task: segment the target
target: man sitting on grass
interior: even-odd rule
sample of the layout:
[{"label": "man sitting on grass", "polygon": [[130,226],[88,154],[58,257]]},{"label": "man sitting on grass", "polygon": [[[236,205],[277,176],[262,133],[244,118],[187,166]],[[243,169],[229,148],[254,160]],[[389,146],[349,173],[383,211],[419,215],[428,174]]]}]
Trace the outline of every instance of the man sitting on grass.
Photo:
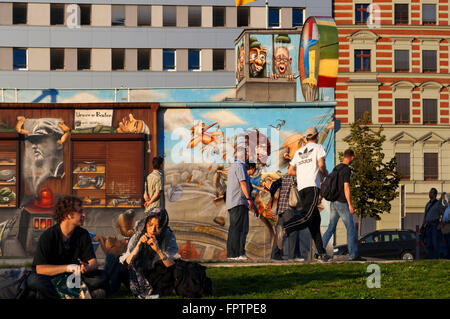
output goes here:
[{"label": "man sitting on grass", "polygon": [[39,240],[32,264],[33,271],[28,280],[28,287],[32,290],[37,291],[37,297],[58,299],[59,295],[52,281],[55,276],[65,273],[81,273],[81,280],[85,282],[93,298],[105,296],[105,291],[101,288],[106,288],[108,280],[104,272],[98,269],[97,262],[90,236],[88,231],[82,228],[86,215],[83,210],[82,206],[82,202],[79,198],[71,196],[65,196],[58,199],[55,208],[54,219],[57,223],[42,234]]}]

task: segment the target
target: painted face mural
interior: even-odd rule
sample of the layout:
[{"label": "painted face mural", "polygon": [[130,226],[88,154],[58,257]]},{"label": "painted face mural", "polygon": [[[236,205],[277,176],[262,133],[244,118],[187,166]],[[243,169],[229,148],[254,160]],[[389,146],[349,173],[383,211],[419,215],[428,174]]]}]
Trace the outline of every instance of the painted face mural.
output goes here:
[{"label": "painted face mural", "polygon": [[23,117],[18,117],[18,122],[16,128],[18,132],[26,136],[25,145],[25,152],[23,160],[24,169],[23,172],[25,180],[29,189],[32,193],[37,194],[42,183],[49,178],[62,178],[64,171],[64,166],[63,145],[68,136],[70,129],[63,123],[61,119],[52,118],[32,119],[27,119]]},{"label": "painted face mural", "polygon": [[279,34],[275,39],[274,43],[275,45],[273,59],[273,68],[271,78],[275,79],[280,78],[286,78],[289,80],[294,80],[294,75],[292,71],[292,58],[290,55],[289,47],[291,43],[291,40],[288,34]]},{"label": "painted face mural", "polygon": [[256,78],[257,77],[266,77],[266,70],[267,48],[261,45],[261,43],[254,37],[250,37],[250,49],[249,53],[250,73],[250,77]]}]

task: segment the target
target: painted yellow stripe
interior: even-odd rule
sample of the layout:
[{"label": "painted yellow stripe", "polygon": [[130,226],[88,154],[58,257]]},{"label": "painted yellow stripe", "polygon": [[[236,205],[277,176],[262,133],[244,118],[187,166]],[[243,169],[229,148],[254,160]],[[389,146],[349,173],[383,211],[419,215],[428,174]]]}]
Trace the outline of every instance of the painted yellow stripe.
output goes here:
[{"label": "painted yellow stripe", "polygon": [[336,77],[338,72],[338,59],[321,59],[319,63],[319,74],[322,76]]},{"label": "painted yellow stripe", "polygon": [[235,0],[236,7],[237,6],[239,6],[244,5],[251,2],[256,1],[254,0]]},{"label": "painted yellow stripe", "polygon": [[316,18],[316,23],[319,25],[329,26],[336,27],[336,25],[334,21],[321,20]]}]

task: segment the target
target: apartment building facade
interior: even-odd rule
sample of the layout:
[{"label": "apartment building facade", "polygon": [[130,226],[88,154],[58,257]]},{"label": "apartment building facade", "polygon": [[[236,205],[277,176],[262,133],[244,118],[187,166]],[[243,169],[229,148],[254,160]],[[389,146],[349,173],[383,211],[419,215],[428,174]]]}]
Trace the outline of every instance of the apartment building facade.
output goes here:
[{"label": "apartment building facade", "polygon": [[[336,90],[336,118],[342,122],[342,128],[336,135],[336,155],[348,146],[343,140],[350,132],[350,124],[363,115],[366,111],[370,112],[373,128],[383,126],[387,139],[383,147],[387,158],[396,157],[401,178],[400,197],[393,201],[390,214],[384,214],[380,221],[366,221],[365,230],[400,228],[413,229],[421,223],[430,188],[435,187],[439,192],[450,191],[450,172],[449,161],[450,157],[449,94],[450,86],[449,63],[450,35],[448,0],[335,0],[334,5],[334,14],[339,33],[339,73]],[[338,242],[345,241],[345,227],[340,226],[337,236]]]},{"label": "apartment building facade", "polygon": [[78,1],[80,17],[76,21],[76,13],[72,3],[65,1],[52,1],[32,0],[28,1],[0,1],[0,83],[2,88],[113,88],[127,87],[131,88],[200,87],[234,87],[235,52],[234,39],[246,28],[283,28],[300,27],[310,15],[331,16],[331,0],[306,1],[270,0],[268,12],[263,1],[255,1],[245,6],[235,7],[234,2],[227,0],[214,1],[198,0],[193,1],[161,0],[106,1],[100,0]]}]

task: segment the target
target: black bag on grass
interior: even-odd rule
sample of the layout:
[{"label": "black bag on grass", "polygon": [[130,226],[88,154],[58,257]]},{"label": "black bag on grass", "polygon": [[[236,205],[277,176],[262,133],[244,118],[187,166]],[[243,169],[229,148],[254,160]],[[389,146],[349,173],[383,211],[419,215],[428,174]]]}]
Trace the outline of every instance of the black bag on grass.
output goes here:
[{"label": "black bag on grass", "polygon": [[31,272],[32,271],[22,268],[20,269],[6,269],[0,270],[0,299],[19,299],[25,296],[25,293],[27,289],[27,279]]},{"label": "black bag on grass", "polygon": [[179,259],[176,259],[174,265],[168,268],[167,269],[161,261],[156,262],[154,268],[146,274],[146,276],[152,286],[154,294],[158,294],[162,296],[179,296],[187,298],[198,298],[212,294],[212,282],[206,275],[206,267],[199,264]]},{"label": "black bag on grass", "polygon": [[206,267],[196,263],[179,260],[180,261],[176,261],[174,272],[175,287],[176,295],[189,298],[198,298],[211,295],[212,293],[212,284],[211,279],[207,277],[206,272]]}]

